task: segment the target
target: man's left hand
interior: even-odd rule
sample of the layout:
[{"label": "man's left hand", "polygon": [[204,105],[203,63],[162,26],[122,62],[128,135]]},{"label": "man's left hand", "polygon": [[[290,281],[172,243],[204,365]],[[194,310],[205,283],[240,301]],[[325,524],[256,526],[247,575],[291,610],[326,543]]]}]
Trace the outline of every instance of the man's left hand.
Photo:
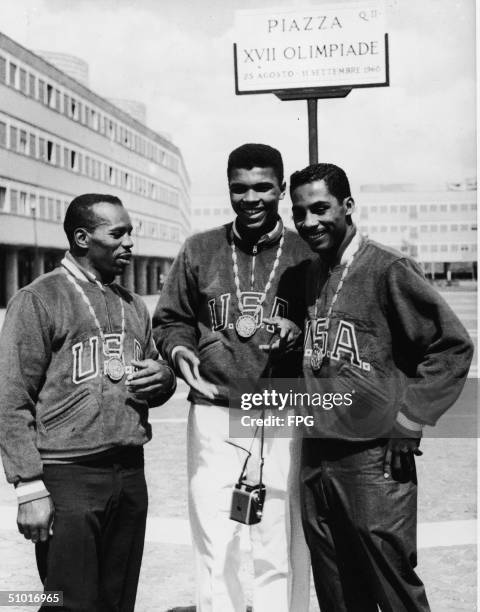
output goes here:
[{"label": "man's left hand", "polygon": [[172,390],[175,383],[173,372],[165,363],[151,359],[133,360],[131,363],[137,370],[127,376],[127,389],[136,395],[139,399],[150,400],[163,393],[167,393]]},{"label": "man's left hand", "polygon": [[416,470],[415,469],[414,455],[419,456],[423,454],[419,447],[421,438],[407,438],[391,437],[388,442],[386,448],[383,468],[385,478],[393,478],[396,480],[409,480],[415,477]]},{"label": "man's left hand", "polygon": [[264,351],[286,352],[292,350],[296,345],[302,333],[300,328],[292,321],[286,318],[277,316],[278,317],[264,318],[263,323],[275,326],[275,332],[279,337],[276,341],[268,345],[260,345],[259,348]]}]

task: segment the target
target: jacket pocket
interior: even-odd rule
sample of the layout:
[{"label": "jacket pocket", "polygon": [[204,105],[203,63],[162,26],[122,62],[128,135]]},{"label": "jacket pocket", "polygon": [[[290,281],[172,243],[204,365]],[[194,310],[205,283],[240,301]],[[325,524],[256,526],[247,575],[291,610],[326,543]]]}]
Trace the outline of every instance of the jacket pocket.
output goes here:
[{"label": "jacket pocket", "polygon": [[51,450],[84,449],[93,448],[103,441],[103,419],[98,401],[88,388],[77,389],[63,401],[58,403],[43,415],[40,419],[40,446]]}]

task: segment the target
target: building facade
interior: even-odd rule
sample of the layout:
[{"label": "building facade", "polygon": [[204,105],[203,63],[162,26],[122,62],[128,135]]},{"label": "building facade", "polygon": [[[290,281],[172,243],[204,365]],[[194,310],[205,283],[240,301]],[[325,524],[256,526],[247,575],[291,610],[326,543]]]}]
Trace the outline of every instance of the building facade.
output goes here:
[{"label": "building facade", "polygon": [[416,259],[422,266],[426,274],[433,277],[476,277],[477,247],[477,192],[475,179],[468,179],[464,181],[438,186],[423,186],[407,184],[388,184],[362,185],[355,198],[357,206],[356,220],[361,232],[373,239],[406,253]]},{"label": "building facade", "polygon": [[[62,227],[66,207],[75,196],[86,192],[109,193],[120,198],[130,213],[134,227],[134,262],[128,267],[122,280],[125,286],[141,294],[155,293],[174,256],[190,231],[190,183],[180,150],[168,138],[149,129],[146,125],[52,64],[0,33],[0,306],[4,306],[17,289],[57,265],[68,245]],[[70,65],[62,54],[62,66]],[[72,57],[71,65],[79,69]]]}]

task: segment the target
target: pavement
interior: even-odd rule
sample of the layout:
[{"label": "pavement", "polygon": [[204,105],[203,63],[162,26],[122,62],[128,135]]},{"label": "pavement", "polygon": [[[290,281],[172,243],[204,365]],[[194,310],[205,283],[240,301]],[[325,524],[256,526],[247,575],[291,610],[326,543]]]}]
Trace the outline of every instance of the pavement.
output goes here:
[{"label": "pavement", "polygon": [[[477,608],[477,525],[476,518],[477,496],[477,430],[476,425],[467,437],[425,438],[422,443],[424,455],[417,462],[419,486],[418,572],[425,584],[433,612],[474,612]],[[187,518],[185,429],[187,410],[185,385],[180,384],[177,393],[167,404],[151,411],[154,438],[146,448],[146,472],[150,495],[150,506],[145,550],[136,608],[137,612],[166,612],[194,610],[194,567]],[[0,487],[0,590],[41,589],[36,571],[32,545],[16,532],[16,503],[12,488],[3,480]],[[476,293],[472,291],[447,291],[444,295],[464,323],[477,345],[476,308]],[[247,583],[251,583],[251,569],[246,563],[241,575]],[[317,612],[319,608],[312,587],[311,594],[311,612]],[[150,310],[156,302],[156,296],[148,296],[146,300]],[[469,373],[473,381],[477,376],[477,360]],[[242,547],[246,556],[248,549],[248,538],[243,538]],[[9,609],[27,612],[33,608],[16,606]],[[0,310],[0,325],[4,313]]]}]

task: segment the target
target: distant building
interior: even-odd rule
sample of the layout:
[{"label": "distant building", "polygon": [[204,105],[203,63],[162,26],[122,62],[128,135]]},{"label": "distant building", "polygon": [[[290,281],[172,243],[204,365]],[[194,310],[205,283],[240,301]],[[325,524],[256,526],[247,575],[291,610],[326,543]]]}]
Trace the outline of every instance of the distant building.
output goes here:
[{"label": "distant building", "polygon": [[77,195],[88,192],[110,193],[119,197],[130,212],[134,226],[135,260],[127,269],[122,280],[126,286],[142,294],[157,292],[161,275],[165,274],[185,237],[190,233],[190,183],[180,150],[168,138],[150,129],[133,116],[142,116],[140,104],[121,102],[126,112],[88,88],[88,67],[83,61],[64,54],[42,52],[42,58],[0,33],[0,306],[4,305],[17,289],[31,281],[34,277],[58,264],[68,245],[61,226],[67,205]]},{"label": "distant building", "polygon": [[[477,188],[475,178],[442,186],[422,186],[411,184],[384,184],[362,185],[354,195],[356,204],[354,219],[362,234],[411,256],[419,262],[428,276],[446,276],[449,272],[454,276],[476,276],[477,248]],[[227,196],[220,204],[193,207],[192,231],[202,231],[232,220],[234,215]],[[280,213],[288,226],[292,227],[290,201],[286,199],[280,203]]]},{"label": "distant building", "polygon": [[427,275],[447,276],[447,274],[476,276],[477,248],[477,197],[476,182],[473,178],[457,183],[452,183],[441,186],[424,186],[409,184],[385,184],[363,185],[355,197],[357,205],[356,221],[361,232],[373,239],[395,248],[415,258],[423,267]]}]

